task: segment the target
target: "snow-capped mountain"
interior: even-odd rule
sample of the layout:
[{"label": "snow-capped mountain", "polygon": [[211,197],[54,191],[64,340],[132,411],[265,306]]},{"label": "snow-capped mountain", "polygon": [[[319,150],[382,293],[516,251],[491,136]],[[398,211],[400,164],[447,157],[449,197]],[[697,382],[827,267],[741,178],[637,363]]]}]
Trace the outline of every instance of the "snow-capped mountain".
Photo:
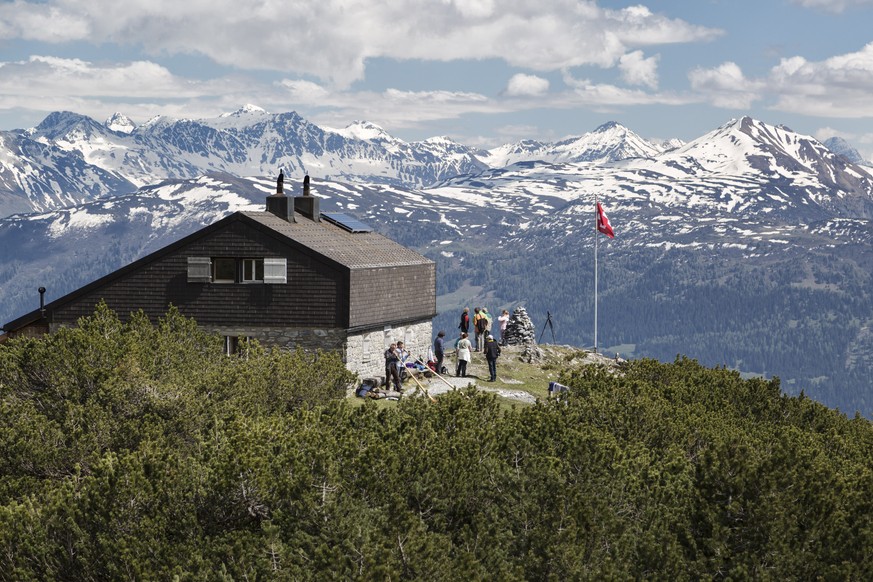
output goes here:
[{"label": "snow-capped mountain", "polygon": [[[520,161],[506,167],[455,177],[430,188],[415,189],[389,184],[371,184],[313,179],[314,191],[324,199],[323,208],[345,211],[373,224],[401,242],[420,248],[477,245],[486,237],[490,248],[525,249],[537,255],[549,255],[556,247],[576,248],[588,245],[590,212],[596,196],[607,206],[619,236],[610,244],[617,249],[679,249],[754,254],[826,244],[829,236],[845,245],[870,243],[869,219],[873,218],[873,179],[866,169],[846,162],[812,138],[745,117],[731,121],[703,137],[661,154],[641,147],[652,156],[621,158],[604,163]],[[63,210],[6,219],[0,225],[8,249],[16,248],[15,236],[26,225],[43,224],[35,239],[85,236],[95,228],[105,229],[130,249],[105,264],[112,269],[144,252],[247,205],[258,206],[275,185],[270,178],[244,179],[229,173],[212,173],[207,177],[176,179],[140,189],[135,195],[113,198]],[[180,151],[196,152],[195,141],[211,136],[211,150],[244,157],[254,148],[244,138],[263,145],[269,132],[258,124],[295,127],[296,146],[302,154],[308,138],[321,145],[334,137],[358,144],[379,142],[399,151],[408,146],[374,124],[359,122],[343,130],[323,131],[291,114],[276,117],[251,106],[212,122],[217,127],[158,118],[134,130],[137,140],[171,143]],[[74,136],[107,135],[105,127],[73,115],[59,115],[34,133],[69,148]],[[617,152],[629,132],[617,124],[606,124],[590,135],[586,146],[576,151]],[[418,145],[448,168],[452,157],[464,157],[466,150],[447,139],[437,138]],[[11,285],[34,286],[39,281],[24,278],[3,283],[7,300]],[[62,277],[72,285],[84,283],[87,271]],[[631,151],[640,141],[633,137],[623,151]],[[295,192],[294,178],[289,176],[288,193]],[[605,135],[622,136],[616,143]],[[187,157],[175,161],[181,169]],[[28,256],[14,251],[10,257]]]},{"label": "snow-capped mountain", "polygon": [[488,151],[480,158],[492,167],[499,168],[520,162],[538,161],[555,163],[562,162],[593,162],[602,163],[637,157],[652,158],[666,149],[649,142],[622,125],[615,122],[609,122],[582,136],[567,139],[554,143],[546,143],[533,140],[526,140],[512,144],[508,144]]},{"label": "snow-capped mountain", "polygon": [[[0,159],[6,169],[5,196],[0,202],[0,213],[50,209],[87,201],[109,194],[120,194],[167,179],[189,179],[211,172],[225,172],[242,176],[275,176],[281,168],[290,176],[301,176],[307,173],[314,177],[422,187],[461,174],[477,172],[486,167],[474,155],[474,150],[443,138],[410,143],[392,137],[372,124],[360,123],[340,131],[321,128],[292,113],[271,114],[250,104],[235,112],[209,119],[185,120],[157,117],[137,126],[119,112],[102,124],[87,117],[69,112],[52,113],[33,130],[6,133],[0,149]],[[41,167],[63,166],[71,168],[71,178],[61,181],[35,176],[28,163],[33,149],[46,150],[38,159]],[[86,171],[102,177],[99,181],[112,188],[96,191],[88,186],[98,180],[90,176],[78,177]],[[52,192],[47,192],[54,180],[58,184]],[[57,159],[49,159],[54,147]]]},{"label": "snow-capped mountain", "polygon": [[109,129],[117,133],[130,134],[136,129],[136,124],[126,116],[121,113],[117,112],[104,122],[104,125]]},{"label": "snow-capped mountain", "polygon": [[861,165],[871,165],[863,157],[858,150],[849,144],[844,138],[838,137],[831,137],[822,143],[832,152],[846,159],[848,162]]},{"label": "snow-capped mountain", "polygon": [[15,213],[38,211],[74,205],[87,200],[136,191],[136,185],[118,174],[88,162],[80,151],[73,151],[49,140],[36,140],[24,133],[12,132],[0,132],[0,215],[4,216]]},{"label": "snow-capped mountain", "polygon": [[[630,173],[642,176],[651,173],[655,181],[671,180],[693,189],[701,173],[725,175],[724,185],[708,178],[705,187],[733,191],[735,184],[758,188],[764,180],[778,191],[782,179],[797,187],[801,174],[810,178],[805,190],[823,197],[833,188],[846,200],[834,199],[834,204],[857,204],[850,192],[866,192],[869,171],[844,162],[837,165],[824,147],[815,140],[744,118],[687,144],[674,139],[654,145],[618,123],[610,122],[585,135],[550,143],[529,140],[483,152],[443,137],[408,143],[394,137],[376,124],[360,120],[343,129],[321,128],[292,113],[272,114],[250,104],[238,110],[210,119],[186,120],[156,117],[138,126],[119,112],[101,124],[85,116],[67,112],[53,113],[32,130],[0,133],[0,216],[21,212],[48,210],[128,192],[168,179],[190,179],[215,171],[241,176],[275,176],[281,167],[291,178],[308,173],[315,178],[419,188],[467,180],[474,185],[503,174],[505,168],[519,164],[588,163],[586,181],[611,172],[619,183]],[[757,151],[737,158],[731,150],[761,138]]]},{"label": "snow-capped mountain", "polygon": [[[583,138],[520,146],[528,158],[513,158],[503,149],[505,167],[487,167],[498,158],[440,137],[412,144],[394,138],[375,124],[360,121],[344,129],[318,128],[293,113],[273,115],[252,106],[218,118],[198,121],[156,118],[125,133],[74,114],[55,114],[31,132],[3,133],[2,179],[11,181],[0,202],[15,201],[16,187],[27,176],[43,187],[42,209],[67,208],[0,218],[0,318],[5,322],[37,306],[37,287],[47,286],[49,301],[238,209],[263,208],[263,198],[275,188],[276,167],[286,169],[286,193],[296,193],[301,170],[309,171],[323,211],[340,210],[361,219],[401,243],[419,250],[438,262],[438,328],[454,329],[455,310],[464,305],[510,306],[524,304],[532,314],[551,312],[562,341],[584,346],[591,343],[593,215],[595,197],[605,205],[617,237],[602,243],[601,287],[602,338],[630,355],[669,358],[684,352],[710,364],[726,364],[748,372],[780,375],[791,390],[800,390],[850,411],[863,404],[861,385],[873,375],[873,180],[870,169],[850,162],[810,137],[748,118],[736,119],[687,144],[647,145],[617,124],[607,124]],[[50,196],[52,179],[74,187],[76,182],[92,184],[94,202]],[[171,177],[127,195],[109,197],[109,182],[122,191],[157,175]],[[428,187],[409,187],[402,182],[419,183],[429,175]]]},{"label": "snow-capped mountain", "polygon": [[[4,196],[0,200],[0,215],[61,207],[128,191],[167,179],[189,179],[211,172],[226,172],[241,176],[275,176],[281,167],[289,177],[309,174],[315,178],[411,187],[428,187],[459,176],[474,175],[490,167],[501,167],[521,161],[568,162],[606,162],[632,157],[652,157],[667,148],[650,143],[614,121],[582,136],[553,143],[523,142],[489,151],[474,149],[441,136],[414,143],[400,140],[372,122],[358,121],[342,129],[320,128],[293,112],[273,114],[251,104],[211,119],[181,120],[158,116],[138,126],[120,112],[101,123],[71,112],[55,112],[30,131],[9,132],[0,149],[0,163],[6,166]],[[70,177],[59,180],[30,170],[30,150],[45,149],[36,166],[70,168]],[[105,189],[90,187],[95,181],[107,185]]]}]

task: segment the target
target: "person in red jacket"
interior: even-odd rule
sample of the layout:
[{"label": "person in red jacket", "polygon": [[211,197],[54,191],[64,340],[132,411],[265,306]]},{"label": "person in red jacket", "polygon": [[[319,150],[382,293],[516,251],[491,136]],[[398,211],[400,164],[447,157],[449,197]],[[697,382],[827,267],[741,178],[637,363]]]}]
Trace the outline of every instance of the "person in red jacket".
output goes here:
[{"label": "person in red jacket", "polygon": [[469,333],[470,320],[469,311],[469,307],[465,307],[461,315],[460,323],[459,325],[460,333]]}]

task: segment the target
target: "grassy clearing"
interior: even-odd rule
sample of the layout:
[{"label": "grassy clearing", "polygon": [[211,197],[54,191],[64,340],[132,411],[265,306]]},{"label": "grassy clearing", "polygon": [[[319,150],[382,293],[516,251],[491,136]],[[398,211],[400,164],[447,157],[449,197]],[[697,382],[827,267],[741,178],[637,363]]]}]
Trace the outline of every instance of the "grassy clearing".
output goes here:
[{"label": "grassy clearing", "polygon": [[[539,399],[549,398],[548,387],[550,381],[558,381],[562,373],[582,366],[596,364],[613,365],[613,359],[578,348],[567,346],[545,344],[538,346],[541,357],[537,359],[524,358],[525,349],[519,346],[509,346],[502,348],[502,354],[498,360],[496,382],[487,382],[488,374],[488,367],[483,355],[475,352],[472,361],[468,364],[467,377],[470,382],[481,388],[525,392]],[[449,370],[449,379],[453,381],[456,362],[454,350],[447,352],[445,365]],[[499,400],[506,403],[507,407],[525,405],[516,399],[498,396]],[[389,407],[396,406],[396,401],[383,400],[369,400],[378,407]],[[408,379],[404,385],[405,394],[409,395],[415,392],[416,384]],[[362,405],[366,400],[352,397],[353,405]],[[440,379],[430,379],[430,385],[435,387],[441,384]]]}]

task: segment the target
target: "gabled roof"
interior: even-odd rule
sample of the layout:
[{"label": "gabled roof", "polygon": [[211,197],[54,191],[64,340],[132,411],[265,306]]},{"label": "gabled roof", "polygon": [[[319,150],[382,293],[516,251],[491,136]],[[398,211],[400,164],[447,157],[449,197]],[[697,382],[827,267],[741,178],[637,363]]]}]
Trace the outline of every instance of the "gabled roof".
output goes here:
[{"label": "gabled roof", "polygon": [[294,215],[297,222],[291,223],[268,212],[247,211],[239,213],[276,233],[350,269],[374,268],[426,264],[432,261],[384,236],[373,232],[350,232],[336,225],[326,221],[315,222],[298,214]]},{"label": "gabled roof", "polygon": [[[289,222],[269,212],[263,211],[238,211],[224,218],[55,300],[47,304],[44,311],[48,313],[143,266],[174,252],[191,243],[223,228],[235,221],[242,221],[256,228],[261,229],[308,254],[319,256],[336,267],[352,270],[429,264],[433,261],[376,232],[352,233],[326,221],[315,222],[299,213],[295,213],[295,222]],[[3,330],[8,332],[17,330],[41,319],[43,315],[41,309],[37,309],[4,325]]]}]

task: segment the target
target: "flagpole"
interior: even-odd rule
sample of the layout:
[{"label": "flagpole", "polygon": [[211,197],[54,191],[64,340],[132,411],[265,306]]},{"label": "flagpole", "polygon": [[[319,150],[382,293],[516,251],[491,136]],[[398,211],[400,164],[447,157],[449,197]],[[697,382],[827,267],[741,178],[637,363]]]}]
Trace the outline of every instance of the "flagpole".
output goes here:
[{"label": "flagpole", "polygon": [[594,261],[595,267],[594,290],[594,353],[597,353],[598,347],[598,243],[599,237],[597,228],[599,219],[598,208],[598,201],[597,194],[595,194],[595,227],[594,231],[595,243],[595,248]]}]

